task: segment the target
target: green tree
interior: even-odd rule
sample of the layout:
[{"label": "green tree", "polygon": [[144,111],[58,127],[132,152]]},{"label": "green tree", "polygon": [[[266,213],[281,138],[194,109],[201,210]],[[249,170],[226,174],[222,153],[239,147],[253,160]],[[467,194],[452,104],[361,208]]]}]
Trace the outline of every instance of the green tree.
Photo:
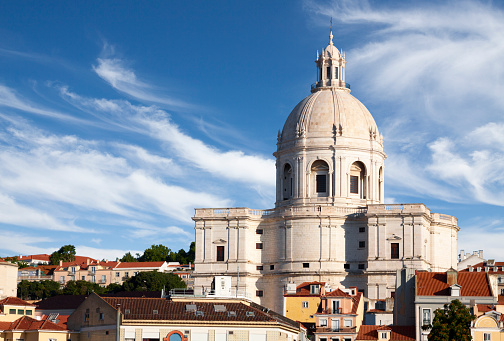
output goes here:
[{"label": "green tree", "polygon": [[105,293],[105,289],[99,286],[99,284],[81,280],[75,281],[70,281],[66,283],[65,287],[62,292],[65,295],[85,295],[94,292],[99,295]]},{"label": "green tree", "polygon": [[116,283],[112,283],[108,285],[105,290],[107,294],[108,293],[115,293],[119,292],[124,291],[123,285]]},{"label": "green tree", "polygon": [[128,252],[119,260],[122,262],[135,262],[139,261],[130,253],[132,252]]},{"label": "green tree", "polygon": [[28,263],[24,262],[25,261],[20,261],[18,257],[16,256],[12,257],[8,257],[4,258],[4,260],[9,262],[14,263],[18,265],[19,269],[25,268],[29,266]]},{"label": "green tree", "polygon": [[71,245],[64,245],[57,251],[53,252],[50,256],[50,264],[55,265],[59,265],[60,260],[64,262],[70,262],[75,260],[75,256],[76,252],[75,250],[75,246]]},{"label": "green tree", "polygon": [[22,299],[33,299],[31,300],[39,299],[43,299],[55,296],[61,293],[60,287],[59,283],[50,280],[46,280],[38,282],[31,282],[23,280],[17,285],[17,296]]},{"label": "green tree", "polygon": [[160,245],[153,245],[149,248],[145,250],[143,254],[138,260],[141,262],[145,262],[164,261],[168,260],[171,252],[171,250],[167,247],[163,245],[159,244]]},{"label": "green tree", "polygon": [[186,284],[184,283],[180,277],[171,273],[162,273],[155,271],[150,271],[148,272],[141,272],[125,281],[123,285],[125,291],[159,291],[163,289],[167,291],[171,289],[178,288],[186,288]]},{"label": "green tree", "polygon": [[445,304],[443,308],[436,309],[434,313],[434,318],[431,325],[424,327],[425,330],[431,328],[431,332],[428,336],[428,341],[448,341],[452,340],[463,341],[467,341],[472,340],[470,329],[471,320],[474,320],[475,316],[471,315],[470,310],[458,300],[454,300],[449,304]]}]

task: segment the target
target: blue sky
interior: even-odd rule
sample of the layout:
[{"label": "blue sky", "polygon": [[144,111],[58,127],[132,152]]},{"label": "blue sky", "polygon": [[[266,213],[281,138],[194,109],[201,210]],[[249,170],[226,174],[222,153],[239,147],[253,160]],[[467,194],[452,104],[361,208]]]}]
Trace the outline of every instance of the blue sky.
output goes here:
[{"label": "blue sky", "polygon": [[386,154],[386,199],[388,203],[424,203],[433,211],[459,217],[459,249],[470,251],[484,249],[486,258],[499,258],[504,235],[504,63],[504,9],[500,3],[469,1],[428,2],[300,1],[153,1],[11,2],[0,2],[0,256],[51,252],[66,244],[75,244],[78,254],[111,259],[161,243],[175,250],[188,247],[194,236],[191,218],[195,207],[231,207],[272,208],[274,204],[274,158],[277,132],[294,106],[309,93],[310,86],[315,80],[315,55],[328,44],[329,18],[333,16],[334,44],[347,53],[346,79],[352,85],[352,94],[368,107],[383,134]]}]

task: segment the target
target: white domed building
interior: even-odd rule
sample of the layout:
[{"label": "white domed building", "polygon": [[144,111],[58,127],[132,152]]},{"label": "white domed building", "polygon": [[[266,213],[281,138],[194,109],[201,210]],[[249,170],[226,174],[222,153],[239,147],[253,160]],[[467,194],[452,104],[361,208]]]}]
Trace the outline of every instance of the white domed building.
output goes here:
[{"label": "white domed building", "polygon": [[386,156],[383,150],[383,139],[371,114],[361,102],[350,94],[350,87],[345,81],[345,56],[333,44],[331,31],[329,44],[317,59],[317,82],[312,85],[311,93],[292,110],[278,136],[276,159],[276,202],[274,210],[259,210],[244,208],[215,208],[197,209],[194,217],[196,234],[195,290],[209,292],[213,276],[232,275],[234,291],[248,296],[257,302],[279,312],[283,312],[283,298],[286,288],[312,281],[325,282],[334,288],[340,286],[356,286],[367,298],[383,299],[394,295],[396,270],[406,267],[420,270],[443,271],[456,266],[458,220],[451,216],[433,213],[423,204],[384,204],[384,164]]}]

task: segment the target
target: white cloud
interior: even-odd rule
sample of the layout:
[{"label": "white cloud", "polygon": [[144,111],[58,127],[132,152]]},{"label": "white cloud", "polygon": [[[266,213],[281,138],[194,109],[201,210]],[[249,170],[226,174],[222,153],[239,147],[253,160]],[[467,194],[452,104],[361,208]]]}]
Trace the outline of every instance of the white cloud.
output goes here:
[{"label": "white cloud", "polygon": [[2,237],[1,250],[7,255],[13,256],[18,255],[41,254],[50,254],[57,250],[53,248],[45,248],[33,245],[37,244],[49,242],[53,242],[54,241],[50,238],[42,236],[37,236],[19,233],[4,229],[0,227],[0,234]]},{"label": "white cloud", "polygon": [[85,255],[92,258],[100,260],[105,259],[105,260],[114,261],[118,258],[122,258],[122,256],[128,252],[131,252],[132,255],[135,255],[137,253],[142,253],[142,251],[133,250],[113,249],[108,248],[106,249],[101,248],[97,248],[81,245],[75,246],[77,256],[78,255]]},{"label": "white cloud", "polygon": [[138,79],[134,71],[126,67],[124,61],[118,58],[97,58],[97,65],[92,66],[97,75],[107,82],[113,87],[119,91],[140,100],[162,104],[170,107],[187,108],[194,108],[195,106],[173,98],[166,94],[158,94],[160,91],[152,86],[139,80]]}]

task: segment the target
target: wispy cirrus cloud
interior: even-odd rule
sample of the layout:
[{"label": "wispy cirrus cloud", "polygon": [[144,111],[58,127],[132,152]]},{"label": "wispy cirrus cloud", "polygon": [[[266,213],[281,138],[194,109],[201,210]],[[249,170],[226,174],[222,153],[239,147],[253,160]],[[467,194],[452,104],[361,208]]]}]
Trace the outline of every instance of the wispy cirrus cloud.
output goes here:
[{"label": "wispy cirrus cloud", "polygon": [[475,1],[451,1],[443,3],[426,2],[392,8],[387,4],[371,3],[367,1],[337,1],[325,2],[305,1],[306,8],[317,17],[321,15],[334,18],[337,22],[335,29],[335,45],[339,34],[351,31],[360,31],[363,38],[358,45],[347,51],[347,78],[358,91],[357,97],[373,102],[378,110],[371,109],[385,137],[385,148],[389,155],[387,162],[387,188],[393,195],[404,194],[406,188],[410,189],[410,195],[417,196],[427,195],[452,202],[477,201],[504,206],[504,183],[499,175],[504,171],[499,150],[504,108],[504,69],[500,57],[504,51],[504,12],[490,3]]}]

